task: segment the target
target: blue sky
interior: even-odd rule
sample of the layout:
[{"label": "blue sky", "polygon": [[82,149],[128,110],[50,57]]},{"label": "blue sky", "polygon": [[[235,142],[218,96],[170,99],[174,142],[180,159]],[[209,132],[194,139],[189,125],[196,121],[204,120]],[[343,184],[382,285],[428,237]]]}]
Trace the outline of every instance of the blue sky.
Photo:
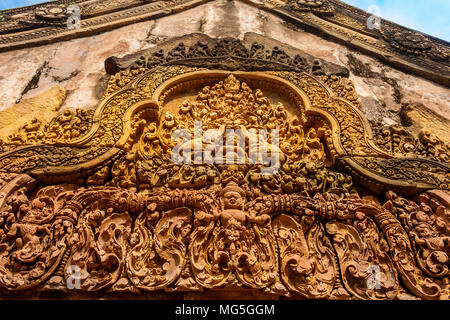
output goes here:
[{"label": "blue sky", "polygon": [[38,3],[46,2],[48,1],[30,0],[0,0],[0,10],[5,9],[6,9],[31,5]]},{"label": "blue sky", "polygon": [[[450,41],[450,0],[342,0],[345,2],[360,8],[366,10],[372,5],[377,5],[380,9],[380,13],[381,17],[385,18],[407,27],[432,35],[445,40]],[[46,1],[32,0],[0,0],[0,9],[4,9],[11,8],[39,3]]]},{"label": "blue sky", "polygon": [[399,24],[445,40],[450,41],[450,0],[344,0],[342,1],[367,11],[371,5],[375,5],[379,7],[381,17]]}]

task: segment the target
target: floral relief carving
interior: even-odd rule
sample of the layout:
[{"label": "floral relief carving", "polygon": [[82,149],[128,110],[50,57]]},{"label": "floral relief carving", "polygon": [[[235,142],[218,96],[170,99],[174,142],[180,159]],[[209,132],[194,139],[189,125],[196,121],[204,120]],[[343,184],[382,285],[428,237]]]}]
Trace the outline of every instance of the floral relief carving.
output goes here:
[{"label": "floral relief carving", "polygon": [[[111,77],[100,107],[94,112],[66,109],[48,124],[32,121],[1,143],[0,166],[0,287],[5,293],[50,290],[84,293],[163,293],[253,292],[280,297],[318,299],[402,299],[404,293],[423,299],[448,299],[449,197],[448,147],[426,129],[416,139],[400,128],[374,128],[374,133],[359,109],[359,100],[351,81],[336,75],[317,75],[279,48],[268,50],[255,44],[249,48],[237,39],[223,39],[189,46],[180,43],[166,53],[156,52],[140,55],[135,62],[119,68]],[[278,154],[279,166],[268,174],[263,174],[268,164],[251,158],[250,153],[262,145],[269,155]],[[207,136],[199,135],[198,121],[204,130],[212,130],[225,138],[213,150]],[[71,291],[65,284],[72,279],[74,268],[80,272],[80,286]],[[193,138],[177,140],[172,135],[181,128]],[[263,135],[259,129],[279,130],[279,139]],[[202,157],[208,149],[217,161],[206,163]],[[242,162],[227,163],[225,150]],[[241,131],[230,138],[225,134],[232,129]],[[232,68],[217,69],[232,60]]]},{"label": "floral relief carving", "polygon": [[311,299],[319,299],[326,298],[330,296],[337,278],[337,268],[335,256],[329,240],[324,234],[323,226],[318,221],[314,219],[308,232],[304,232],[302,226],[291,217],[286,215],[282,215],[274,220],[274,228],[276,232],[279,249],[282,277],[287,287],[291,290]]},{"label": "floral relief carving", "polygon": [[[69,279],[71,275],[69,268],[76,266],[81,269],[81,291],[96,291],[108,287],[116,291],[119,280],[122,288],[152,291],[165,289],[170,292],[180,286],[180,279],[184,279],[183,290],[211,289],[226,288],[236,290],[250,288],[272,292],[279,278],[289,291],[307,298],[331,298],[333,289],[341,282],[349,295],[359,299],[395,299],[399,293],[399,276],[413,294],[426,298],[445,298],[446,283],[442,277],[448,277],[448,261],[444,261],[448,243],[448,229],[442,229],[443,222],[433,216],[433,210],[445,220],[447,208],[427,194],[418,197],[423,210],[428,206],[433,221],[437,222],[436,226],[429,226],[430,233],[421,233],[429,238],[420,238],[410,231],[410,219],[400,210],[409,210],[422,220],[423,211],[411,211],[412,204],[391,193],[386,194],[389,200],[383,207],[372,201],[349,195],[341,200],[336,196],[267,195],[263,196],[251,195],[235,183],[205,191],[188,189],[146,194],[140,194],[110,187],[78,188],[72,185],[41,188],[32,198],[33,179],[22,176],[22,187],[11,193],[2,206],[2,245],[1,286],[9,290],[26,290],[43,284],[62,262],[66,270],[65,278]],[[374,290],[369,281],[375,269],[378,273]],[[421,224],[416,225],[416,232],[424,230]],[[440,235],[434,235],[433,230],[440,230]],[[9,182],[7,189],[17,184]],[[412,257],[417,251],[417,261]],[[61,259],[68,252],[68,258]]]},{"label": "floral relief carving", "polygon": [[62,212],[61,207],[64,198],[69,198],[73,196],[73,186],[60,187],[60,186],[43,188],[38,192],[33,200],[29,201],[26,193],[32,189],[35,183],[32,178],[25,176],[18,176],[9,183],[15,185],[14,189],[6,189],[10,193],[2,201],[0,224],[0,235],[1,239],[0,254],[0,279],[2,287],[8,288],[13,290],[19,287],[24,288],[31,288],[45,281],[57,267],[61,260],[64,253],[68,246],[70,234],[72,233],[77,216],[73,211],[69,210]]},{"label": "floral relief carving", "polygon": [[59,144],[69,143],[87,133],[92,125],[93,110],[87,111],[83,109],[66,109],[60,113],[46,125],[36,118],[30,121],[16,131],[9,135],[5,141],[0,142],[2,144],[6,147],[14,147],[39,143],[52,144],[61,143]]},{"label": "floral relief carving", "polygon": [[432,42],[429,38],[418,32],[407,30],[402,30],[397,27],[388,26],[379,31],[383,37],[395,50],[415,56],[423,56],[428,58],[449,65],[450,52],[447,47],[442,47]]},{"label": "floral relief carving", "polygon": [[69,15],[67,12],[67,9],[65,5],[46,5],[48,6],[43,6],[36,9],[35,11],[35,15],[40,19],[42,19],[52,21],[59,21],[63,20],[64,23],[65,21]]},{"label": "floral relief carving", "polygon": [[[189,242],[189,237],[192,226],[190,222],[191,212],[188,208],[178,208],[164,213],[161,219],[157,222],[159,212],[155,212],[150,214],[143,213],[137,218],[133,232],[130,238],[131,250],[128,254],[127,258],[128,276],[133,284],[140,289],[152,291],[167,287],[176,280],[180,275],[186,262],[187,246]],[[158,263],[158,259],[163,263]]]},{"label": "floral relief carving", "polygon": [[381,124],[373,125],[375,143],[382,149],[395,155],[403,155],[407,156],[428,158],[443,163],[450,163],[450,147],[446,144],[438,137],[429,130],[425,128],[419,133],[418,137],[415,137],[404,129],[398,126],[382,126]]},{"label": "floral relief carving", "polygon": [[429,194],[423,194],[417,197],[415,201],[408,200],[398,196],[391,192],[387,196],[389,200],[388,205],[392,206],[392,210],[397,216],[404,226],[413,244],[413,249],[420,268],[429,276],[439,278],[448,274],[449,264],[448,252],[449,248],[448,211],[437,199],[433,199]]},{"label": "floral relief carving", "polygon": [[309,11],[321,15],[333,15],[335,10],[334,6],[330,1],[326,0],[288,0],[286,6],[294,11],[301,12],[307,12]]},{"label": "floral relief carving", "polygon": [[[369,218],[364,221],[359,221],[354,224],[357,226],[345,225],[338,222],[326,224],[327,230],[329,234],[333,235],[333,240],[339,259],[341,272],[343,280],[350,292],[360,299],[389,299],[397,296],[398,284],[396,271],[388,254],[388,246],[385,240],[380,238],[375,224]],[[368,281],[376,274],[373,285]],[[372,290],[377,285],[379,290]],[[378,281],[375,285],[375,279]]]}]

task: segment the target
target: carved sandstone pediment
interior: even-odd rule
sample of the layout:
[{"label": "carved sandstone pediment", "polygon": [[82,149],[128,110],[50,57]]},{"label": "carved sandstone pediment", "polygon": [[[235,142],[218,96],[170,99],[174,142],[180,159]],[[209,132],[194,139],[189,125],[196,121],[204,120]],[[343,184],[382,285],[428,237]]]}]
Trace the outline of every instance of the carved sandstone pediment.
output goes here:
[{"label": "carved sandstone pediment", "polygon": [[[381,28],[369,28],[367,22],[373,15],[338,0],[239,0],[246,4],[275,15],[301,29],[306,27],[308,31],[366,52],[388,64],[427,78],[448,86],[450,77],[449,43],[398,25],[385,19],[380,20]],[[143,0],[58,0],[50,2],[21,8],[3,10],[0,15],[0,52],[81,37],[139,22],[155,20],[163,16],[173,15],[214,1],[211,0],[175,0],[165,1]],[[74,16],[74,12],[79,19],[79,27],[67,29],[67,24]],[[77,6],[76,12],[68,8],[73,5]]]},{"label": "carved sandstone pediment", "polygon": [[0,287],[5,297],[12,292],[103,292],[128,294],[224,291],[257,292],[264,295],[317,299],[448,299],[450,176],[447,145],[427,132],[415,139],[392,129],[400,138],[380,127],[373,130],[359,109],[359,100],[351,82],[329,70],[338,70],[325,64],[320,74],[300,52],[295,59],[280,48],[266,48],[260,44],[228,39],[194,39],[192,46],[175,42],[164,51],[155,50],[137,55],[134,60],[113,60],[118,71],[111,77],[103,99],[93,114],[79,110],[66,110],[48,124],[33,121],[0,143],[3,152],[0,156]]}]

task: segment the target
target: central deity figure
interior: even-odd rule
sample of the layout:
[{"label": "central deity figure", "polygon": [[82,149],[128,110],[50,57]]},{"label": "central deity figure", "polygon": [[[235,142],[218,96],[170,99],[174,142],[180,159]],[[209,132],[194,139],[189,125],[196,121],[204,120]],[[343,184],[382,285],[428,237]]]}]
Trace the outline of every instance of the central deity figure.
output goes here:
[{"label": "central deity figure", "polygon": [[220,198],[222,201],[222,209],[219,213],[221,224],[225,230],[226,238],[230,241],[240,240],[242,231],[246,229],[245,226],[246,222],[254,223],[262,225],[266,224],[271,221],[269,215],[263,215],[256,217],[250,216],[243,211],[246,200],[246,196],[244,190],[239,187],[235,182],[230,182],[226,187],[221,190],[220,194]]},{"label": "central deity figure", "polygon": [[193,261],[193,267],[196,271],[197,279],[203,285],[207,287],[232,286],[243,284],[260,287],[274,281],[277,267],[271,255],[275,252],[273,235],[270,225],[271,218],[267,215],[253,216],[247,213],[244,208],[247,198],[245,191],[232,181],[221,190],[218,205],[212,213],[209,219],[204,219],[202,225],[194,233],[191,246]]},{"label": "central deity figure", "polygon": [[[242,230],[245,230],[246,215],[243,209],[245,201],[244,199],[245,195],[242,189],[232,182],[221,191],[221,197],[223,204],[223,209],[220,213],[220,218],[222,226],[225,228],[225,233],[226,237],[229,241],[233,242],[240,239]],[[233,243],[230,245],[234,247]]]}]

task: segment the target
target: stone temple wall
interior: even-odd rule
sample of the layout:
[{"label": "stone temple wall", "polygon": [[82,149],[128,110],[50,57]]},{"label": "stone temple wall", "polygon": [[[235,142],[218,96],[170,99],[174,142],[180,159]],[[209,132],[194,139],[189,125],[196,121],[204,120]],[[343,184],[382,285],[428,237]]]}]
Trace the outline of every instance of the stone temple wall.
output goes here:
[{"label": "stone temple wall", "polygon": [[[152,47],[170,38],[198,32],[214,37],[235,37],[243,39],[248,32],[264,35],[294,47],[314,56],[345,67],[350,70],[350,77],[362,102],[362,109],[369,120],[387,125],[402,124],[407,126],[415,135],[424,127],[432,128],[444,141],[450,142],[446,129],[450,124],[450,94],[448,89],[429,80],[399,71],[368,56],[300,29],[284,21],[272,14],[244,3],[224,0],[217,0],[188,10],[155,20],[134,24],[99,34],[77,39],[29,48],[0,53],[0,137],[4,138],[34,117],[49,121],[56,113],[55,109],[63,109],[68,107],[92,109],[97,106],[106,87],[109,77],[104,68],[104,60],[111,56],[119,57]],[[51,103],[38,101],[51,96],[54,100],[56,91],[59,97]]]},{"label": "stone temple wall", "polygon": [[[385,29],[369,32],[365,23],[369,14],[336,0],[164,0],[59,0],[48,4],[2,12],[0,30],[0,298],[115,299],[358,299],[363,300],[450,299],[450,92],[450,44],[382,20]],[[78,30],[66,30],[68,6],[74,2],[85,8],[84,23]],[[20,25],[25,16],[30,26]],[[173,135],[184,134],[180,142]]]}]

